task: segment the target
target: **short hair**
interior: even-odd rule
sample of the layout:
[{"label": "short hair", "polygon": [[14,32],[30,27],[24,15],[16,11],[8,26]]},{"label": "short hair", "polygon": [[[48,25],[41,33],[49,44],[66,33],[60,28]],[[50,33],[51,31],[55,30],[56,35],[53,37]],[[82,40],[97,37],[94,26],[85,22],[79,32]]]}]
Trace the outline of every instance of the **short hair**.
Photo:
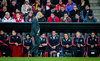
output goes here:
[{"label": "short hair", "polygon": [[26,37],[28,34],[30,38],[32,36],[28,33],[27,32]]},{"label": "short hair", "polygon": [[9,12],[6,12],[5,15],[7,14],[11,15],[10,14]]}]

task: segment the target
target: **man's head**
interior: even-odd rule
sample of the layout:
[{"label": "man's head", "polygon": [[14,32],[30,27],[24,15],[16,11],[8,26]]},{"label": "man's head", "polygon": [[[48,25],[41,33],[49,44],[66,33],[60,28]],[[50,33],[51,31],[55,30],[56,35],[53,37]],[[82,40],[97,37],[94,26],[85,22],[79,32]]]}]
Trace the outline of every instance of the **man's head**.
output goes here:
[{"label": "man's head", "polygon": [[72,0],[68,0],[68,3],[71,4],[72,2]]},{"label": "man's head", "polygon": [[62,0],[59,0],[59,4],[61,5],[63,3]]},{"label": "man's head", "polygon": [[79,38],[80,38],[81,34],[78,30],[76,33],[76,37]]},{"label": "man's head", "polygon": [[76,12],[77,9],[77,6],[75,5],[74,4],[73,8]]},{"label": "man's head", "polygon": [[56,16],[55,15],[54,13],[51,13],[51,17],[52,19]]},{"label": "man's head", "polygon": [[3,35],[4,33],[4,31],[2,30],[0,30],[0,34]]},{"label": "man's head", "polygon": [[41,11],[42,7],[41,9],[41,5],[38,5],[38,11]]},{"label": "man's head", "polygon": [[6,18],[9,18],[10,17],[10,13],[8,12],[6,12],[5,15]]},{"label": "man's head", "polygon": [[12,35],[15,36],[17,34],[15,30],[12,30]]},{"label": "man's head", "polygon": [[67,12],[66,14],[65,12],[64,17],[67,18],[68,16]]},{"label": "man's head", "polygon": [[13,7],[14,6],[16,5],[16,1],[14,0],[12,2]]},{"label": "man's head", "polygon": [[80,18],[80,14],[76,13],[78,14],[75,14],[75,18]]},{"label": "man's head", "polygon": [[41,38],[45,38],[45,34],[43,33],[41,36]]},{"label": "man's head", "polygon": [[91,34],[92,39],[93,38],[95,37],[95,33],[93,31]]},{"label": "man's head", "polygon": [[49,0],[47,0],[47,4],[50,5],[51,5],[51,1]]},{"label": "man's head", "polygon": [[56,36],[56,31],[52,31],[52,36]]},{"label": "man's head", "polygon": [[65,33],[64,36],[65,39],[68,39],[68,34]]},{"label": "man's head", "polygon": [[26,37],[27,39],[31,38],[30,34],[26,34]]},{"label": "man's head", "polygon": [[16,13],[16,17],[19,18],[20,18],[20,13]]},{"label": "man's head", "polygon": [[65,10],[64,6],[61,6],[60,8],[62,12]]},{"label": "man's head", "polygon": [[90,12],[90,14],[88,14],[88,18],[91,19],[93,18],[93,16]]},{"label": "man's head", "polygon": [[28,5],[29,5],[29,0],[25,0],[25,4]]},{"label": "man's head", "polygon": [[85,7],[86,10],[89,10],[90,8],[89,4],[88,6],[87,4]]},{"label": "man's head", "polygon": [[36,16],[37,20],[38,19],[42,18],[43,14],[40,12],[38,12]]},{"label": "man's head", "polygon": [[3,6],[3,12],[6,12],[7,11],[7,7],[5,6]]}]

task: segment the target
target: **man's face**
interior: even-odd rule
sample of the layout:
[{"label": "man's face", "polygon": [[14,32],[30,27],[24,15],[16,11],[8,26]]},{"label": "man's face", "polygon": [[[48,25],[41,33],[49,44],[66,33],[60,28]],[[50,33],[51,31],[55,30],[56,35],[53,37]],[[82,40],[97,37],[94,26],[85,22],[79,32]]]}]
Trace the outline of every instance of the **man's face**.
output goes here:
[{"label": "man's face", "polygon": [[91,37],[94,38],[95,37],[95,33],[91,33]]},{"label": "man's face", "polygon": [[51,4],[50,0],[47,0],[47,4],[50,5],[51,5]]},{"label": "man's face", "polygon": [[52,20],[55,16],[54,14],[51,14],[51,15]]},{"label": "man's face", "polygon": [[79,38],[81,34],[79,33],[81,32],[76,32],[76,37]]},{"label": "man's face", "polygon": [[42,10],[40,9],[42,8],[38,7],[38,11]]},{"label": "man's face", "polygon": [[16,33],[13,29],[12,34],[12,35],[16,35]]},{"label": "man's face", "polygon": [[45,38],[45,34],[42,34],[42,38]]},{"label": "man's face", "polygon": [[72,0],[68,0],[68,3],[71,4],[72,2]]},{"label": "man's face", "polygon": [[52,35],[55,36],[56,35],[56,31],[52,31]]},{"label": "man's face", "polygon": [[65,39],[68,39],[68,34],[64,34]]},{"label": "man's face", "polygon": [[60,0],[59,3],[60,4],[62,4],[62,0]]},{"label": "man's face", "polygon": [[92,16],[88,16],[89,19],[92,19],[94,17]]},{"label": "man's face", "polygon": [[16,1],[12,1],[12,5],[15,6],[16,5]]},{"label": "man's face", "polygon": [[67,18],[68,16],[68,14],[64,14],[64,17]]},{"label": "man's face", "polygon": [[77,18],[81,17],[77,14],[74,16]]},{"label": "man's face", "polygon": [[16,14],[16,17],[19,18],[20,18],[20,14]]},{"label": "man's face", "polygon": [[25,37],[28,39],[31,37],[28,35]]},{"label": "man's face", "polygon": [[2,31],[1,29],[0,34],[3,35],[4,33],[3,29]]},{"label": "man's face", "polygon": [[64,7],[61,7],[61,11],[63,12],[65,10]]},{"label": "man's face", "polygon": [[25,4],[28,5],[30,4],[26,1]]},{"label": "man's face", "polygon": [[6,7],[3,7],[3,10],[4,12],[8,10],[7,9]]},{"label": "man's face", "polygon": [[85,9],[88,10],[91,8],[88,6],[86,6]]},{"label": "man's face", "polygon": [[4,16],[7,18],[11,17],[10,16],[8,13]]},{"label": "man's face", "polygon": [[77,6],[75,5],[73,9],[76,10],[77,10]]}]

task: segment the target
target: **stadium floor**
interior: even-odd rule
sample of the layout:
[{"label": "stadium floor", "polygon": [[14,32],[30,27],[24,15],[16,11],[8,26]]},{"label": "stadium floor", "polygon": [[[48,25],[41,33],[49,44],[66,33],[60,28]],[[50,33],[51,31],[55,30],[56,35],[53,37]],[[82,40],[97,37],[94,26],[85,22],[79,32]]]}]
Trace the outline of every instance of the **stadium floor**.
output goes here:
[{"label": "stadium floor", "polygon": [[41,57],[2,57],[4,58],[0,58],[0,61],[100,61],[100,57],[65,57],[61,58],[60,56],[60,58],[54,57],[45,57],[47,58],[43,57],[45,58]]}]

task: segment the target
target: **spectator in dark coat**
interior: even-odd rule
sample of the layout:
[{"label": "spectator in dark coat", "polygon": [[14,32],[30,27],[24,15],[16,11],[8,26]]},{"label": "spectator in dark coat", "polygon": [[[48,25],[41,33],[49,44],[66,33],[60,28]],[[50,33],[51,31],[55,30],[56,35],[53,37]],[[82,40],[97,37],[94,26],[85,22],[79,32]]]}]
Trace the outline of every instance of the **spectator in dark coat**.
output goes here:
[{"label": "spectator in dark coat", "polygon": [[25,20],[27,22],[32,22],[33,17],[33,13],[31,12],[29,12],[28,15]]},{"label": "spectator in dark coat", "polygon": [[88,14],[88,17],[83,21],[86,22],[97,22],[97,19],[93,16],[91,15],[93,14]]},{"label": "spectator in dark coat", "polygon": [[40,20],[39,18],[38,22],[46,22],[46,20],[45,16],[41,13],[42,14]]},{"label": "spectator in dark coat", "polygon": [[83,22],[83,19],[81,19],[80,14],[76,13],[78,14],[75,14],[75,18],[73,18],[72,22],[78,22],[76,23]]},{"label": "spectator in dark coat", "polygon": [[64,8],[64,6],[61,6],[61,10],[58,12],[58,16],[59,18],[63,17],[66,12],[67,14],[67,12]]},{"label": "spectator in dark coat", "polygon": [[78,13],[80,14],[80,12],[77,7],[78,6],[74,5],[73,9],[70,13],[70,15],[71,19],[75,18],[75,14]]},{"label": "spectator in dark coat", "polygon": [[0,13],[0,18],[3,18],[5,16],[5,12],[7,12],[7,7],[5,5],[2,9],[2,11]]}]

